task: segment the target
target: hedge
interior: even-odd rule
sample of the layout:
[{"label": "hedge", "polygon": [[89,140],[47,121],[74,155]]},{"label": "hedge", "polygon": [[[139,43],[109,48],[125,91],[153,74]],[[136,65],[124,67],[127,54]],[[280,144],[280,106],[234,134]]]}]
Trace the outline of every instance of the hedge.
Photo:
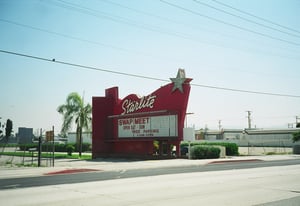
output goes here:
[{"label": "hedge", "polygon": [[[239,155],[238,150],[238,145],[236,143],[222,142],[191,142],[191,146],[200,145],[213,145],[224,146],[226,149],[226,155],[231,156],[235,156]],[[182,142],[180,146],[183,147],[184,147],[188,146],[188,142]]]},{"label": "hedge", "polygon": [[8,144],[4,143],[0,143],[0,146],[1,148],[6,147],[4,148],[9,147],[15,147],[18,145],[15,143],[6,143]]},{"label": "hedge", "polygon": [[[73,144],[55,144],[55,152],[68,152],[68,148],[67,150],[68,145],[70,145],[74,147],[75,148],[75,152],[78,152],[78,148],[76,143],[71,143]],[[24,151],[25,150],[29,150],[29,148],[38,148],[38,143],[34,143],[30,144],[20,144],[19,146],[20,150]],[[42,146],[42,151],[44,152],[48,152],[53,151],[53,147],[52,143],[43,143]],[[91,150],[91,144],[87,143],[83,143],[82,146],[82,152],[92,151]]]},{"label": "hedge", "polygon": [[191,158],[194,159],[206,159],[219,158],[220,154],[220,149],[212,146],[195,145],[191,147]]}]

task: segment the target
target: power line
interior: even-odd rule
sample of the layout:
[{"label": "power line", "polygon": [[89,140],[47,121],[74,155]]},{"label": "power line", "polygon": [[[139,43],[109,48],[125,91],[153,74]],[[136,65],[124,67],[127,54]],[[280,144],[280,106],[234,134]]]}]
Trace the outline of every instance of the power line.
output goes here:
[{"label": "power line", "polygon": [[298,43],[287,40],[263,33],[252,30],[244,27],[227,22],[210,16],[205,15],[193,10],[174,4],[164,0],[159,0],[163,3],[173,7],[187,12],[195,15],[200,16],[219,23],[236,28],[240,30],[244,31],[268,38],[274,40],[280,41],[286,43],[296,46],[300,46],[300,44]]},{"label": "power line", "polygon": [[[0,18],[0,21],[3,22],[17,26],[38,31],[58,36],[69,39],[87,43],[101,46],[124,52],[133,53],[135,54],[147,56],[155,58],[166,58],[164,57],[158,56],[148,53],[144,51],[138,51],[130,49],[120,47],[109,44],[82,38],[62,33],[57,32],[42,28],[36,27],[29,25],[5,19]],[[278,56],[284,58],[294,59],[299,60],[299,58],[296,58],[288,56],[284,56],[282,55],[269,52],[258,51],[254,49],[245,49],[230,47],[213,43],[201,41],[197,41],[204,44],[205,44],[214,46],[227,49],[233,49],[240,50],[245,52],[254,53],[260,52],[266,55],[274,56]],[[190,39],[188,40],[192,40],[194,39]]]},{"label": "power line", "polygon": [[128,76],[139,78],[154,80],[160,81],[169,82],[168,80],[160,79],[161,78],[148,77],[146,76],[133,74],[116,71],[105,69],[102,68],[89,66],[77,64],[63,61],[60,61],[54,58],[50,59],[31,55],[14,52],[4,50],[0,50],[0,52],[13,55],[18,56],[29,58],[37,60],[45,61],[59,64],[66,65],[83,69],[98,71],[111,73]]},{"label": "power line", "polygon": [[[158,19],[161,21],[165,21],[166,22],[171,23],[182,26],[188,27],[206,32],[212,33],[214,34],[218,33],[218,35],[222,35],[222,37],[227,36],[235,40],[237,40],[238,39],[234,36],[219,32],[220,31],[211,31],[203,29],[199,29],[199,27],[197,27],[190,25],[185,22],[180,22],[176,21],[173,19],[162,16],[148,12],[143,11],[135,8],[129,7],[129,6],[107,0],[102,0],[103,2],[122,8],[122,9],[126,9],[135,13],[141,14],[147,16]],[[206,42],[201,42],[210,45],[216,45],[214,44]],[[220,47],[224,47],[227,48],[224,46],[217,45],[216,46]],[[265,26],[265,25],[260,24],[255,22],[255,23],[260,25]],[[291,34],[291,35],[296,36],[300,38],[300,36],[295,35]],[[271,29],[277,30],[276,28],[272,28],[271,26]],[[279,30],[283,33],[288,33],[286,32]],[[189,40],[194,40],[192,39],[191,39]],[[234,48],[232,49],[237,49],[235,48]],[[243,18],[242,16],[241,18]],[[250,19],[249,21],[251,21]],[[266,27],[268,27],[267,25]],[[239,50],[241,50],[240,48]],[[196,2],[197,4],[197,1]]]},{"label": "power line", "polygon": [[10,24],[25,28],[34,30],[50,34],[66,38],[66,39],[70,39],[82,42],[91,44],[98,45],[116,50],[120,50],[119,51],[132,53],[147,56],[156,57],[158,57],[151,54],[149,54],[143,51],[137,51],[124,48],[108,44],[90,40],[74,36],[49,30],[24,24],[13,21],[8,20],[0,18],[0,21]]},{"label": "power line", "polygon": [[157,19],[172,23],[183,25],[187,25],[186,24],[175,21],[172,19],[168,18],[158,15],[143,11],[133,8],[129,7],[119,3],[113,2],[109,0],[102,0],[103,2],[113,5],[123,8],[125,8],[126,9],[134,12],[137,13],[148,16],[153,17]]},{"label": "power line", "polygon": [[192,86],[196,86],[201,87],[212,89],[222,90],[234,92],[246,93],[253,94],[266,95],[273,96],[290,97],[296,98],[300,98],[300,96],[298,95],[283,94],[277,93],[262,92],[258,91],[244,90],[231,88],[221,87],[205,85],[199,84],[195,84],[191,83]]},{"label": "power line", "polygon": [[[125,48],[119,47],[112,45],[95,41],[90,40],[81,38],[79,37],[73,36],[66,34],[53,31],[46,29],[41,28],[12,21],[0,18],[0,21],[10,24],[29,29],[35,30],[41,32],[47,33],[53,35],[59,36],[64,38],[78,41],[87,43],[101,46],[120,51],[125,52],[141,55],[148,56],[154,58],[162,58],[166,59],[166,57],[157,56],[143,51],[137,51]],[[274,56],[278,56],[284,58],[291,58],[293,57],[284,56],[277,54],[269,53],[265,53],[263,54]],[[247,49],[249,50],[244,50],[242,51],[254,53],[253,52],[257,53],[257,51]],[[217,45],[214,45],[220,47],[222,46]],[[300,59],[296,58],[294,59],[298,60]],[[225,49],[226,47],[223,46]],[[205,43],[208,44],[210,43]],[[230,48],[233,49],[235,48]]]},{"label": "power line", "polygon": [[[96,17],[96,18],[105,19],[118,23],[124,24],[140,29],[158,33],[164,34],[166,35],[179,37],[184,39],[193,40],[191,37],[184,33],[173,31],[166,30],[165,28],[156,26],[156,25],[147,24],[138,22],[131,19],[122,17],[117,15],[112,15],[108,13],[97,10],[83,6],[78,4],[67,2],[63,0],[57,0],[62,3],[61,4],[55,3],[56,6],[67,9],[71,10]],[[47,2],[50,3],[54,3],[52,2]]]},{"label": "power line", "polygon": [[255,18],[260,20],[277,26],[283,28],[300,34],[300,31],[297,30],[286,26],[282,25],[270,20],[258,16],[242,10],[240,9],[238,9],[234,7],[224,3],[216,0],[210,0],[213,1],[218,4],[222,5],[226,7],[234,10],[247,15]]},{"label": "power line", "polygon": [[[187,22],[180,22],[176,21],[173,19],[158,15],[147,12],[130,7],[127,6],[119,3],[113,2],[109,0],[101,0],[104,2],[121,8],[126,9],[133,12],[144,15],[154,18],[161,20],[159,21],[164,21],[170,23],[172,23],[178,25],[187,27],[198,30],[215,34],[222,35],[222,37],[226,36],[231,38],[232,39],[237,40],[237,37],[235,36],[230,35],[214,30],[215,31],[204,29],[199,29],[198,25],[197,27],[187,24]],[[269,26],[258,23],[248,19],[244,18],[246,20],[259,25],[264,26],[266,27],[277,31],[277,29]],[[296,35],[280,30],[278,31],[280,32],[292,35],[300,38],[300,36]],[[237,15],[231,14],[229,15],[233,15],[237,17],[243,18]],[[197,3],[201,3],[195,0],[193,0]],[[210,44],[212,43],[208,43],[206,44]]]},{"label": "power line", "polygon": [[197,0],[193,0],[195,3],[200,4],[213,9],[226,14],[243,20],[260,26],[263,27],[279,32],[285,34],[295,37],[300,38],[300,36],[295,34],[293,34],[289,32],[284,31],[270,26],[257,22],[250,19],[245,18],[241,16],[234,14],[222,9],[218,8],[215,7],[203,2],[201,2]]},{"label": "power line", "polygon": [[[150,54],[144,51],[137,51],[112,45],[78,37],[66,34],[60,33],[46,29],[36,27],[29,25],[27,25],[13,21],[8,20],[4,19],[0,19],[0,21],[14,25],[26,28],[59,36],[70,39],[88,43],[102,46],[121,51],[133,53],[146,56],[163,58],[158,56]],[[179,34],[169,32],[165,33],[163,31],[155,30],[157,31],[149,29],[152,31],[174,36],[193,41],[196,41],[205,44],[219,47],[227,49],[234,49],[252,53],[255,52],[255,53],[259,52],[257,50],[236,48],[231,46],[227,46],[214,43],[196,39],[191,38],[186,35],[177,35]],[[80,10],[80,5],[69,3],[70,4],[76,6],[74,5],[78,6],[75,8],[71,6],[63,5],[59,4],[57,5],[57,3],[54,5],[58,6],[68,9],[73,9],[78,12],[81,12],[98,17],[100,17],[95,14],[95,12],[101,12],[96,10],[87,8],[88,7],[82,7]],[[274,52],[267,52],[259,51],[266,55],[277,56],[284,58],[290,58],[299,60],[298,59],[298,58],[291,57],[273,53]],[[138,10],[135,12],[138,12],[143,13],[143,12]],[[152,14],[146,13],[146,15],[150,15]],[[69,2],[61,1],[62,2],[68,3]],[[120,21],[119,23],[125,23],[121,21]],[[179,25],[178,21],[173,23],[178,23]],[[147,27],[143,28],[147,30]],[[164,20],[166,19],[161,18]],[[128,9],[130,9],[129,6]],[[85,11],[83,10],[86,9]],[[157,18],[159,17],[158,15]],[[108,19],[111,20],[113,19]]]},{"label": "power line", "polygon": [[[82,69],[92,70],[97,71],[111,73],[115,74],[128,76],[138,78],[160,81],[165,82],[169,82],[169,80],[158,78],[146,76],[134,74],[122,72],[110,70],[111,69],[106,69],[102,68],[89,66],[78,64],[62,61],[57,60],[53,58],[52,59],[35,56],[31,55],[14,52],[9,51],[5,50],[0,50],[1,53],[3,53],[17,56],[29,58],[37,60],[43,61],[60,64],[74,67]],[[234,92],[246,93],[264,95],[295,98],[300,98],[300,96],[298,95],[283,94],[254,91],[237,89],[221,87],[205,85],[197,84],[190,84],[193,86],[206,88],[222,90]]]},{"label": "power line", "polygon": [[[167,30],[166,28],[159,27],[154,25],[142,23],[135,21],[132,20],[128,18],[124,18],[120,16],[116,15],[112,15],[101,11],[86,7],[78,4],[67,2],[63,0],[57,0],[62,3],[54,3],[57,6],[63,8],[71,10],[96,17],[97,18],[103,18],[117,23],[124,24],[138,28],[144,30],[158,33],[170,36],[181,38],[187,40],[215,46],[225,48],[231,48],[233,47],[226,46],[197,39],[194,38],[190,35],[185,33]],[[264,34],[257,32],[249,30],[248,32],[259,34],[265,37],[268,37],[274,40],[278,40],[287,43],[293,44],[298,46],[297,43],[284,40]],[[239,26],[233,25],[237,28]],[[53,2],[47,2],[49,3],[53,3]],[[138,12],[141,13],[143,12]],[[146,14],[149,15],[151,14]],[[232,48],[235,49],[237,48]],[[243,49],[238,49],[241,50]]]}]

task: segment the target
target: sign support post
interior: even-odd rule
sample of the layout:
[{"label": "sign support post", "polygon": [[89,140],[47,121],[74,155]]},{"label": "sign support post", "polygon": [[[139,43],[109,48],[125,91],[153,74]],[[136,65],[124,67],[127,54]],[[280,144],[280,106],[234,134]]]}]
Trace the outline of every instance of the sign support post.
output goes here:
[{"label": "sign support post", "polygon": [[188,149],[188,159],[191,159],[191,141],[188,141],[188,146],[189,144]]},{"label": "sign support post", "polygon": [[55,148],[54,135],[54,125],[52,128],[52,133],[53,137],[52,135],[53,141],[53,157],[52,162],[53,160],[52,166],[54,167],[55,153]]},{"label": "sign support post", "polygon": [[40,129],[40,135],[38,141],[38,167],[42,166],[41,165],[41,157],[42,143],[42,129]]}]

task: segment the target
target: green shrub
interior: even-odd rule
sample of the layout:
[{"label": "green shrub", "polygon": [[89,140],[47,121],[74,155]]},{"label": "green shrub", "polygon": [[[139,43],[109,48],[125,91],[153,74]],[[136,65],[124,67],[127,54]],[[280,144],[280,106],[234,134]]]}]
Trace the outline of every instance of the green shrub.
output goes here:
[{"label": "green shrub", "polygon": [[[236,143],[222,142],[191,142],[191,146],[200,145],[211,145],[224,146],[226,149],[226,155],[231,156],[235,156],[239,155],[238,150],[238,145]],[[188,142],[182,142],[180,146],[183,147],[184,147],[188,146]]]},{"label": "green shrub", "polygon": [[69,144],[66,146],[67,155],[68,154],[70,156],[72,156],[72,154],[75,150],[75,147],[73,145]]},{"label": "green shrub", "polygon": [[22,151],[27,151],[31,148],[38,148],[38,144],[36,143],[32,143],[28,144],[21,144],[19,145],[19,149]]},{"label": "green shrub", "polygon": [[10,147],[14,147],[19,146],[15,143],[6,143],[8,144],[4,143],[1,143],[0,146],[0,148],[7,147],[5,148]]},{"label": "green shrub", "polygon": [[192,146],[191,151],[191,158],[194,159],[206,159],[219,158],[220,153],[220,149],[215,147],[210,146],[194,145],[196,146]]},{"label": "green shrub", "polygon": [[[91,150],[91,144],[87,143],[82,143],[82,152],[92,151]],[[77,145],[77,143],[75,143],[73,144],[75,148],[75,152],[79,152],[78,148],[79,148]]]},{"label": "green shrub", "polygon": [[207,145],[213,145],[224,146],[226,149],[226,155],[230,156],[234,156],[239,155],[238,150],[238,145],[235,143],[224,142],[221,142],[217,143],[210,143]]},{"label": "green shrub", "polygon": [[[47,143],[43,143],[42,146],[42,151],[45,152],[52,152],[53,150],[53,143],[49,142]],[[55,144],[54,146],[55,152],[66,152],[66,145],[64,144]]]}]

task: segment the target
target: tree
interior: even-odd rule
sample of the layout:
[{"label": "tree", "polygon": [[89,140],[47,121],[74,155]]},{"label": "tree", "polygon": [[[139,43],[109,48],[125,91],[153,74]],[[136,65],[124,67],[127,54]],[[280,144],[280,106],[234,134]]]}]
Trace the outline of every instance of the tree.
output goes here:
[{"label": "tree", "polygon": [[79,156],[81,156],[82,150],[82,133],[83,129],[88,130],[89,130],[91,121],[92,108],[90,104],[89,103],[85,105],[84,103],[84,99],[80,97],[79,93],[73,92],[68,95],[65,104],[59,106],[57,109],[58,112],[63,115],[63,122],[61,132],[64,135],[70,130],[74,122],[76,124],[76,128],[77,142],[79,152]]},{"label": "tree", "polygon": [[292,139],[294,143],[300,140],[300,131],[293,133],[293,135]]},{"label": "tree", "polygon": [[7,119],[5,131],[5,135],[7,139],[11,136],[11,134],[13,126],[13,122],[9,119]]}]

